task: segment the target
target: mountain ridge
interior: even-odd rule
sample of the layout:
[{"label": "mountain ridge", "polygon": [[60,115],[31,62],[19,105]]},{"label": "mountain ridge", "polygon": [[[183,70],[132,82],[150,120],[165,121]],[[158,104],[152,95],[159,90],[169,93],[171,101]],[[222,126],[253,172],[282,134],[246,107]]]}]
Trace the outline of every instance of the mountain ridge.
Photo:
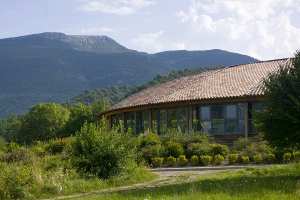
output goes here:
[{"label": "mountain ridge", "polygon": [[107,36],[74,36],[61,33],[43,33],[4,39],[0,39],[0,116],[4,116],[10,113],[22,113],[35,103],[48,101],[63,102],[87,90],[118,85],[140,85],[150,80],[158,74],[166,74],[173,70],[193,69],[214,67],[248,63],[257,61],[256,59],[245,55],[217,49],[212,50],[190,51],[184,50],[160,52],[152,54],[129,49]]}]

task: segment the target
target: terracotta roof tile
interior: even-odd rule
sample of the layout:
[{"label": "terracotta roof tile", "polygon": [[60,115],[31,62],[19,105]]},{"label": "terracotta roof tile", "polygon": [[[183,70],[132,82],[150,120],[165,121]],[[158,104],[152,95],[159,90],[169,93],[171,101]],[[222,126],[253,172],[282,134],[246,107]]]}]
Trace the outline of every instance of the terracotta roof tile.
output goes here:
[{"label": "terracotta roof tile", "polygon": [[286,63],[289,59],[280,59],[278,60],[273,60],[227,67],[225,68],[203,72],[199,74],[188,76],[177,79],[158,85],[145,89],[128,97],[112,107],[112,110],[154,104],[166,103],[178,101],[210,99],[219,98],[241,97],[246,96],[259,96],[263,95],[263,79],[267,77],[269,74],[278,70],[280,66]]}]

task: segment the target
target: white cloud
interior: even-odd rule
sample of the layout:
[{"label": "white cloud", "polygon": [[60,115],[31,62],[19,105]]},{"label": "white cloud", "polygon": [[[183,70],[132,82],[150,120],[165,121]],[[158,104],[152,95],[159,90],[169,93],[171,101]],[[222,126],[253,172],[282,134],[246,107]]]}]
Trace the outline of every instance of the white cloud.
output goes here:
[{"label": "white cloud", "polygon": [[167,34],[165,34],[165,31],[161,30],[156,32],[143,33],[138,35],[134,38],[130,40],[130,45],[133,49],[137,49],[145,52],[154,53],[162,51],[171,50],[169,49],[175,50],[179,50],[186,49],[185,44],[184,42],[176,42],[174,41],[170,42],[170,38],[167,37]]},{"label": "white cloud", "polygon": [[300,16],[300,0],[254,0],[248,1],[228,0],[224,1],[208,0],[192,0],[188,8],[177,12],[180,22],[188,26],[186,31],[190,39],[186,38],[185,45],[191,49],[199,49],[199,42],[202,49],[220,48],[249,54],[258,58],[265,59],[290,56],[294,53],[297,48],[300,48],[300,27],[292,23],[294,16]]},{"label": "white cloud", "polygon": [[160,31],[148,33],[144,33],[140,34],[136,37],[131,40],[131,42],[137,49],[148,52],[157,52],[163,50],[162,37],[164,33],[164,31],[160,30]]},{"label": "white cloud", "polygon": [[89,28],[85,28],[81,29],[80,33],[83,34],[87,35],[88,34],[94,35],[109,34],[114,33],[114,30],[108,27],[87,27]]},{"label": "white cloud", "polygon": [[82,4],[80,8],[81,9],[88,12],[100,12],[109,14],[124,15],[129,15],[134,13],[141,9],[149,6],[154,4],[155,2],[152,0],[83,0]]}]

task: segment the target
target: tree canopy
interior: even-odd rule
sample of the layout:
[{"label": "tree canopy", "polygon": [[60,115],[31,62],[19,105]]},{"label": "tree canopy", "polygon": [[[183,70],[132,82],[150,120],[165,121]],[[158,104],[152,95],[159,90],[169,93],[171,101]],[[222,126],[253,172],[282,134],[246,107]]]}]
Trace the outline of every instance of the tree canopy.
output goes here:
[{"label": "tree canopy", "polygon": [[258,115],[258,127],[265,135],[265,137],[270,143],[279,148],[300,148],[300,52],[297,52],[294,58],[281,67],[279,71],[270,75],[264,82],[265,84],[265,93],[267,98],[266,105],[266,109],[262,113]]},{"label": "tree canopy", "polygon": [[24,116],[24,120],[22,124],[22,129],[20,134],[23,134],[19,137],[25,142],[29,143],[35,140],[46,140],[51,138],[62,137],[63,135],[63,130],[70,117],[70,111],[62,105],[54,103],[45,103],[43,104],[38,104],[31,108],[29,112]]}]

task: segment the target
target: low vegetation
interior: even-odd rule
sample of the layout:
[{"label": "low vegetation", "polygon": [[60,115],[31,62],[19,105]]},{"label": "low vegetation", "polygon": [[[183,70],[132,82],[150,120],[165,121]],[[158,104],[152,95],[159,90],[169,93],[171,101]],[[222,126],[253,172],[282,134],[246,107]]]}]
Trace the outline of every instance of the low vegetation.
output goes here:
[{"label": "low vegetation", "polygon": [[2,142],[0,154],[0,199],[31,199],[51,197],[54,196],[85,192],[123,185],[129,185],[134,183],[152,180],[155,176],[148,171],[141,165],[137,165],[136,150],[136,140],[124,137],[130,137],[125,135],[105,129],[103,125],[86,124],[75,136],[63,139],[51,140],[47,142],[36,142],[28,146],[24,146],[14,143],[6,143]]},{"label": "low vegetation", "polygon": [[300,173],[300,164],[290,164],[288,165],[274,166],[265,168],[255,169],[251,168],[234,172],[223,172],[212,175],[203,175],[196,181],[188,183],[184,182],[178,183],[171,185],[163,186],[156,188],[142,189],[125,192],[114,193],[110,194],[96,195],[84,198],[82,197],[79,199],[88,200],[124,200],[157,199],[172,200],[176,199],[185,200],[211,199],[218,200],[251,200],[255,199],[260,200],[270,199],[291,200],[296,200],[300,198],[298,185]]}]

